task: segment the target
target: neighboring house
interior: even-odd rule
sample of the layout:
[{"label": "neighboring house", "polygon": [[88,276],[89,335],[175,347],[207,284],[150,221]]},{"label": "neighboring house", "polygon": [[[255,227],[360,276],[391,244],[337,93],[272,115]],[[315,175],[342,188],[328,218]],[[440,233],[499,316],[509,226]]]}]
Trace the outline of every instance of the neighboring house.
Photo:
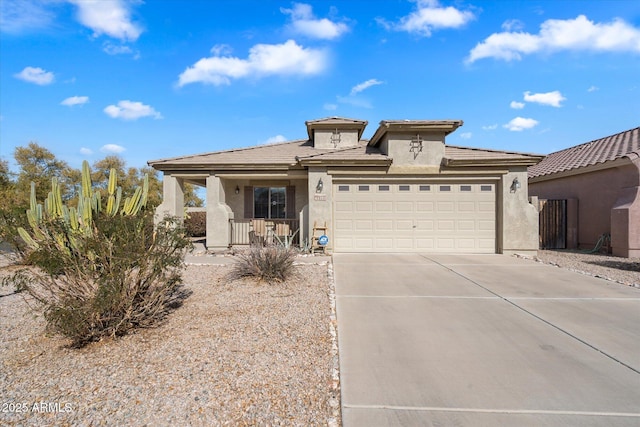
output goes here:
[{"label": "neighboring house", "polygon": [[529,192],[541,199],[568,199],[567,220],[570,224],[567,238],[568,248],[592,249],[603,234],[610,234],[612,251],[614,255],[626,257],[640,257],[640,150],[639,141],[640,127],[626,131],[550,154],[541,162],[529,168]]},{"label": "neighboring house", "polygon": [[494,253],[535,252],[538,247],[538,209],[529,203],[527,188],[527,168],[541,160],[541,156],[501,151],[451,146],[445,144],[445,137],[463,124],[461,120],[425,121],[382,121],[370,141],[361,139],[367,121],[335,117],[305,122],[309,139],[151,161],[149,165],[164,173],[164,202],[157,208],[158,215],[183,215],[182,183],[187,182],[206,187],[207,235],[206,246],[212,250],[222,250],[237,244],[248,244],[250,230],[261,234],[266,224],[276,235],[298,230],[301,243],[312,239],[314,225],[327,227],[328,249],[334,252],[437,252]]}]

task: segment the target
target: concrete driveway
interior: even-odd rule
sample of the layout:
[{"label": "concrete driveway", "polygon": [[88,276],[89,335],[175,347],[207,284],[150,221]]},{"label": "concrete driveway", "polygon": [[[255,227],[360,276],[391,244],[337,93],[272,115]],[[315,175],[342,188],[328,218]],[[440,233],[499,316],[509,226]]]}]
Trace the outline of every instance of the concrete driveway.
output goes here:
[{"label": "concrete driveway", "polygon": [[336,285],[343,426],[640,426],[640,290],[526,260],[500,255],[368,254],[337,254],[333,256]]}]

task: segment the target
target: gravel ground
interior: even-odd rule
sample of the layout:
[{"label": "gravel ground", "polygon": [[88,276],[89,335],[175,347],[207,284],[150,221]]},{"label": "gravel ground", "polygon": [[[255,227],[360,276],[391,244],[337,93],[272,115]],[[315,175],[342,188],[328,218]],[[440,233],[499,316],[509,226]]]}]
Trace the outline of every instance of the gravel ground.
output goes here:
[{"label": "gravel ground", "polygon": [[544,250],[539,250],[537,258],[538,261],[585,274],[606,279],[631,286],[640,287],[640,258],[624,258],[609,256],[601,254],[588,254],[576,251]]},{"label": "gravel ground", "polygon": [[[7,295],[11,289],[0,288],[0,342],[0,425],[31,426],[58,425],[89,426],[112,425],[340,425],[339,381],[335,324],[335,302],[331,265],[298,265],[295,279],[278,285],[257,284],[251,280],[228,282],[225,278],[230,266],[191,265],[184,272],[184,283],[193,292],[181,308],[176,311],[158,328],[143,330],[116,340],[105,340],[80,350],[67,348],[65,339],[44,335],[44,319],[29,311],[23,295]],[[566,251],[538,251],[537,261],[630,285],[640,287],[640,260]],[[12,267],[0,268],[0,276],[8,273]]]},{"label": "gravel ground", "polygon": [[[225,278],[230,266],[187,266],[183,282],[192,293],[181,308],[172,313],[166,322],[157,328],[142,330],[116,340],[104,340],[79,350],[66,348],[67,341],[61,338],[45,336],[43,318],[29,313],[22,293],[0,297],[0,406],[0,425],[31,426],[58,425],[89,426],[113,425],[142,426],[179,425],[204,426],[227,425],[335,425],[340,423],[335,324],[330,302],[332,281],[326,265],[297,265],[295,279],[283,284],[258,284],[250,279],[228,282]],[[0,287],[0,292],[7,294],[9,289]]]}]

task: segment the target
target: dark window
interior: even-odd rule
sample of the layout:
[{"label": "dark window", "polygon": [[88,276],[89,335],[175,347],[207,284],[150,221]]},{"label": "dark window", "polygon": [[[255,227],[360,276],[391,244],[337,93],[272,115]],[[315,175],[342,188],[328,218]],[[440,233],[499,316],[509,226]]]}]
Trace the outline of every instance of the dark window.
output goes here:
[{"label": "dark window", "polygon": [[345,191],[349,191],[349,186],[347,185],[339,185],[338,187],[338,191],[342,191],[341,192]]},{"label": "dark window", "polygon": [[359,191],[369,191],[369,185],[359,185],[358,188]]},{"label": "dark window", "polygon": [[439,187],[439,190],[442,192],[447,192],[451,191],[451,186],[449,185],[443,185]]},{"label": "dark window", "polygon": [[378,190],[381,191],[389,191],[390,189],[389,185],[379,185]]},{"label": "dark window", "polygon": [[420,185],[419,187],[419,191],[429,191],[431,190],[430,185]]},{"label": "dark window", "polygon": [[254,218],[286,218],[286,187],[254,187]]},{"label": "dark window", "polygon": [[461,185],[460,187],[460,191],[465,192],[470,192],[471,190],[471,186],[469,185]]},{"label": "dark window", "polygon": [[399,185],[399,191],[410,191],[410,186],[408,185]]},{"label": "dark window", "polygon": [[488,191],[492,191],[492,186],[490,185],[481,185],[481,191],[485,192]]}]

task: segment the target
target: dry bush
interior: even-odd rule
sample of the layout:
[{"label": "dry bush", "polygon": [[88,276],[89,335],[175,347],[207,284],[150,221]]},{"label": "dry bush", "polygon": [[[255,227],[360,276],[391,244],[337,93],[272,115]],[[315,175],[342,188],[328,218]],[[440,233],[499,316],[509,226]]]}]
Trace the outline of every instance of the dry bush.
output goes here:
[{"label": "dry bush", "polygon": [[[68,246],[70,250],[62,252],[56,239],[43,239],[39,241],[39,248],[29,254],[30,263],[40,268],[29,274],[19,273],[12,278],[16,284],[21,282],[29,295],[37,301],[43,310],[48,330],[72,339],[72,346],[79,347],[106,336],[120,336],[135,328],[155,326],[169,311],[177,306],[186,295],[180,288],[184,251],[190,244],[184,233],[174,220],[168,219],[154,227],[151,213],[134,217],[101,215],[95,219],[94,233],[82,236],[74,234],[75,248]],[[53,236],[71,236],[70,231],[64,221],[51,220],[43,224],[42,228]]]},{"label": "dry bush", "polygon": [[188,236],[193,237],[202,237],[206,236],[206,212],[201,212],[198,211],[194,212],[189,212],[187,217],[185,217],[184,222],[185,229]]},{"label": "dry bush", "polygon": [[293,263],[297,254],[292,250],[277,246],[271,246],[262,248],[253,249],[238,255],[238,259],[233,266],[230,278],[235,279],[245,277],[254,277],[261,281],[272,282],[282,282],[292,275],[294,269]]}]

